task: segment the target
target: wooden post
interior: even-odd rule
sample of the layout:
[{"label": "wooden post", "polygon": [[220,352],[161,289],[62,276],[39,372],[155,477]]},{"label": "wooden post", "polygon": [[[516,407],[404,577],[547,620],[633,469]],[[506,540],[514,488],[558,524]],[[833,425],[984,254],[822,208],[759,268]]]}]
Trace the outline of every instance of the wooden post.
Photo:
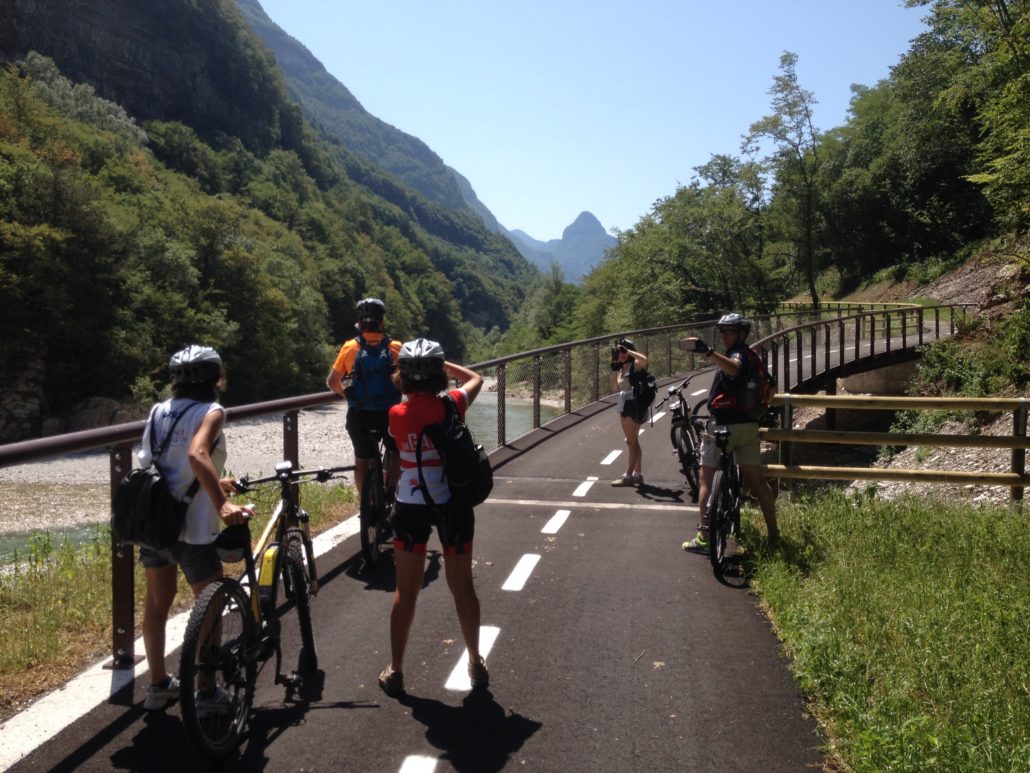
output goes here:
[{"label": "wooden post", "polygon": [[[1027,398],[1020,398],[1020,405],[1014,412],[1014,418],[1013,435],[1017,437],[1025,437],[1027,433]],[[1011,472],[1019,474],[1024,474],[1026,466],[1026,449],[1012,449],[1012,455]],[[1024,487],[1011,487],[1010,492],[1010,502],[1013,508],[1021,508],[1024,495]]]}]

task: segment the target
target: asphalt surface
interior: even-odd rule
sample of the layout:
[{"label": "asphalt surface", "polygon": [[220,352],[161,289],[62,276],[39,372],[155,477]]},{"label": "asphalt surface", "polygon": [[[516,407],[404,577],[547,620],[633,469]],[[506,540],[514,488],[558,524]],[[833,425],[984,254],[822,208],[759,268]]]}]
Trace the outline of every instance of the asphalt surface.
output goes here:
[{"label": "asphalt surface", "polygon": [[[140,709],[146,678],[117,694],[15,765],[12,770],[135,770],[498,771],[506,769],[582,771],[801,770],[822,765],[821,741],[790,677],[782,649],[743,578],[717,582],[706,558],[681,552],[679,543],[692,532],[698,518],[670,449],[668,415],[643,428],[645,485],[638,489],[609,486],[624,469],[625,451],[607,466],[601,462],[624,445],[611,399],[565,417],[495,453],[494,495],[476,511],[475,578],[483,612],[484,642],[496,637],[489,653],[490,689],[476,693],[444,687],[452,671],[464,672],[464,649],[439,555],[432,552],[406,659],[406,696],[394,701],[379,691],[375,676],[389,661],[388,618],[394,575],[388,558],[369,575],[361,565],[356,535],[318,559],[323,585],[313,605],[321,672],[293,697],[273,683],[271,660],[261,673],[248,736],[237,757],[216,766],[196,756],[182,731],[177,703],[160,713]],[[283,617],[287,663],[300,649],[293,611]],[[519,590],[504,589],[517,566],[526,566],[538,556]],[[552,520],[562,510],[569,514],[554,534],[542,531]],[[598,478],[581,496],[573,494],[592,478]]]}]

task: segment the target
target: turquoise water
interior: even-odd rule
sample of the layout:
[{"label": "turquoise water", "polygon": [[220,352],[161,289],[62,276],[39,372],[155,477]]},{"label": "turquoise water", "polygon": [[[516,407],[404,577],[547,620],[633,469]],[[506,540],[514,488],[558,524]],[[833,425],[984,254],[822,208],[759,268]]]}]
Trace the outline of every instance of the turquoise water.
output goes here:
[{"label": "turquoise water", "polygon": [[56,551],[58,547],[66,543],[75,546],[89,544],[97,539],[106,540],[106,524],[89,524],[77,526],[41,531],[0,534],[0,566],[9,566],[15,562],[24,563],[33,551],[33,541],[36,541],[36,552],[47,553]]}]

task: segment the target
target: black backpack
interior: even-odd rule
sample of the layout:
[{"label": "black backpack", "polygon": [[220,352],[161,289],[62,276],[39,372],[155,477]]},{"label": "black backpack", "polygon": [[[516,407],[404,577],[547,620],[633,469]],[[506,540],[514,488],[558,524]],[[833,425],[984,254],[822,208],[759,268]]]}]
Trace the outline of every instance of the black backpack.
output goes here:
[{"label": "black backpack", "polygon": [[493,486],[492,468],[485,450],[482,445],[475,442],[471,432],[460,418],[451,395],[447,394],[442,397],[445,415],[442,423],[426,425],[420,433],[416,447],[416,460],[420,488],[427,503],[437,508],[430,495],[424,477],[422,463],[422,448],[424,436],[428,436],[442,458],[445,476],[451,492],[450,504],[455,508],[466,509],[480,505],[489,495]]},{"label": "black backpack", "polygon": [[175,428],[186,413],[200,403],[195,403],[185,409],[177,416],[160,448],[156,448],[156,427],[153,413],[150,419],[151,462],[149,467],[133,469],[120,481],[116,489],[112,505],[111,529],[116,541],[157,550],[169,548],[177,543],[189,505],[199,488],[199,481],[194,480],[187,492],[185,500],[181,501],[174,498],[168,488],[167,481],[156,462],[167,448],[174,434]]},{"label": "black backpack", "polygon": [[645,369],[638,371],[631,367],[630,380],[633,394],[633,398],[636,402],[638,407],[642,410],[651,406],[657,394],[657,386],[655,377]]}]

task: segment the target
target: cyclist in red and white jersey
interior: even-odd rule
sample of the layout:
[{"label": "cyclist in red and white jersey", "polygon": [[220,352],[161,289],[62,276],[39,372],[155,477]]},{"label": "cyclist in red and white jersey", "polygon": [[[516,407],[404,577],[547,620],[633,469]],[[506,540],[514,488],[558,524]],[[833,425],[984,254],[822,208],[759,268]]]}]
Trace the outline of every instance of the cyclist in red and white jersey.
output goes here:
[{"label": "cyclist in red and white jersey", "polygon": [[398,448],[401,466],[391,524],[393,528],[396,587],[391,609],[391,662],[379,676],[379,685],[392,698],[404,693],[403,662],[419,592],[423,584],[428,540],[434,525],[443,548],[447,584],[453,596],[461,630],[469,655],[468,671],[473,688],[485,688],[488,684],[488,671],[479,650],[480,607],[472,576],[472,550],[475,522],[473,508],[458,509],[448,506],[451,496],[440,456],[427,437],[423,437],[422,466],[426,487],[435,506],[427,503],[420,486],[416,450],[423,427],[444,422],[445,408],[441,394],[450,379],[460,381],[461,387],[448,392],[461,419],[482,388],[482,378],[472,370],[446,361],[443,349],[437,342],[421,338],[405,343],[400,349],[395,381],[406,399],[389,410],[389,431]]}]

